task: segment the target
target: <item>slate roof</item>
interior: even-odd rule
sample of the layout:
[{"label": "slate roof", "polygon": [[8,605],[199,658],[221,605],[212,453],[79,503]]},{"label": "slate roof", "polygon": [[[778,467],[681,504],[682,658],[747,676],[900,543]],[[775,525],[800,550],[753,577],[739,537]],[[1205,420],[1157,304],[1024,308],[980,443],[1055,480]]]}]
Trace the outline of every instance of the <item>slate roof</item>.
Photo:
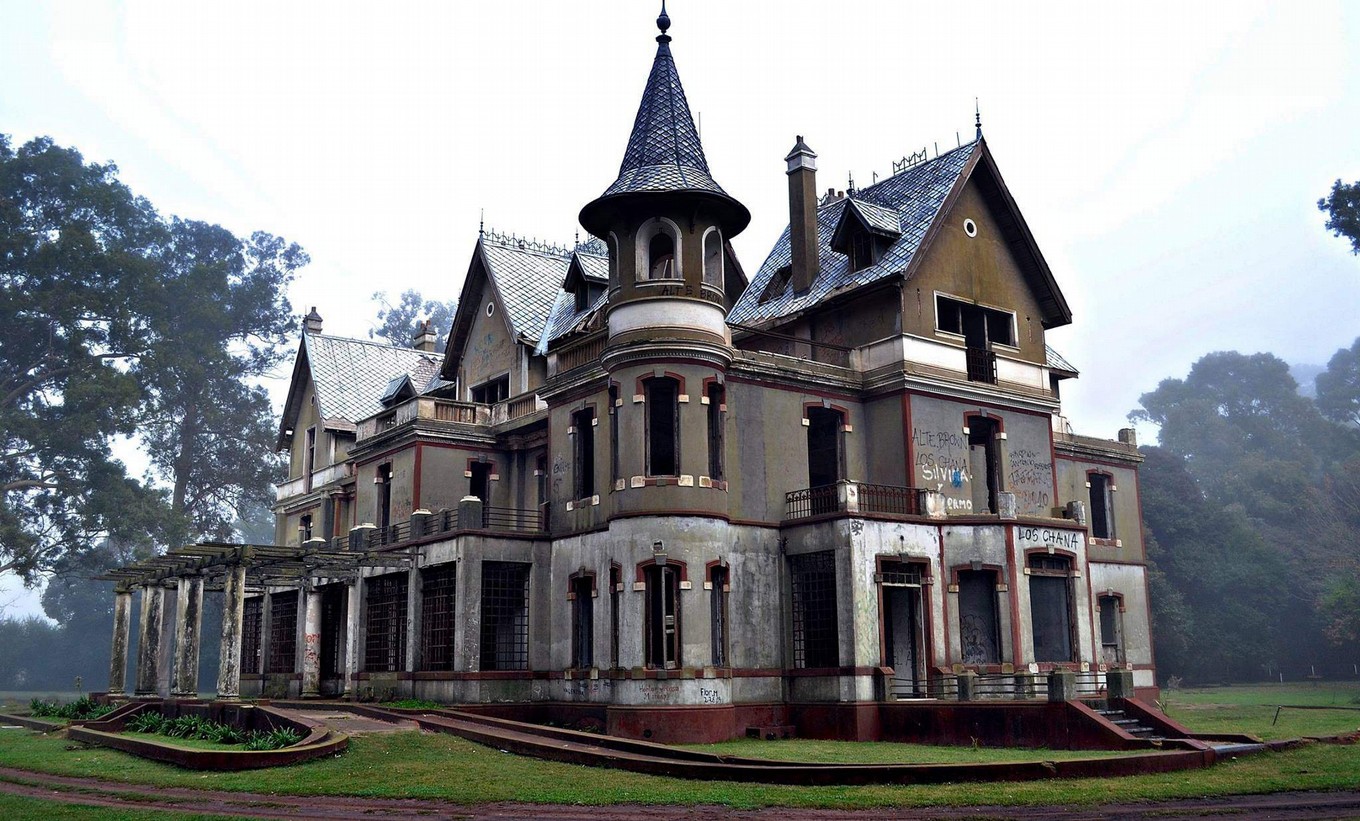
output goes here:
[{"label": "slate roof", "polygon": [[488,233],[481,238],[482,253],[508,316],[513,333],[531,341],[539,340],[561,289],[571,256],[569,249]]},{"label": "slate roof", "polygon": [[804,310],[839,292],[869,284],[900,273],[909,266],[926,233],[959,177],[982,144],[979,139],[914,166],[855,193],[856,206],[863,214],[874,213],[876,219],[888,220],[887,210],[896,215],[900,235],[877,263],[857,271],[851,271],[849,257],[830,248],[833,234],[851,198],[841,198],[818,209],[818,238],[821,272],[805,294],[795,294],[790,284],[766,301],[760,300],[778,270],[791,264],[791,245],[787,227],[741,298],[729,313],[728,321],[737,324],[757,324]]},{"label": "slate roof", "polygon": [[[604,307],[608,301],[608,290],[603,291],[585,310],[577,311],[575,294],[562,289],[554,303],[544,332],[539,341],[536,352],[543,356],[551,343],[567,335],[577,328],[595,312]],[[574,256],[587,280],[608,284],[608,257],[584,252],[585,246],[579,246]]]},{"label": "slate roof", "polygon": [[[409,378],[414,386],[425,386],[437,375],[442,359],[442,355],[378,342],[318,334],[304,334],[299,359],[305,356],[316,394],[319,413],[329,426],[336,421],[354,423],[382,410],[381,398],[394,381]],[[285,427],[292,416],[291,391],[289,407],[284,413]],[[295,370],[294,391],[301,388]]]},{"label": "slate roof", "polygon": [[1079,373],[1075,367],[1050,346],[1046,346],[1046,363],[1047,367],[1053,370],[1071,373],[1074,376]]},{"label": "slate roof", "polygon": [[859,214],[870,230],[887,236],[896,237],[902,233],[901,222],[898,212],[894,208],[880,206],[868,201],[852,196],[849,203],[849,207]]}]

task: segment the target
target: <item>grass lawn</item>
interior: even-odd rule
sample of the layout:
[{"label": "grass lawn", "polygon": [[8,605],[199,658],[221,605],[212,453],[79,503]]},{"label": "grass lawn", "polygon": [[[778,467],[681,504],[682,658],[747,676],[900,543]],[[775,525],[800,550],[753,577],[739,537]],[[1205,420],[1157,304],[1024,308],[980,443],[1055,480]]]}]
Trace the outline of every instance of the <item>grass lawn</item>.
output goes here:
[{"label": "grass lawn", "polygon": [[956,747],[884,742],[850,742],[803,739],[768,741],[744,738],[715,744],[701,745],[680,745],[690,749],[714,754],[786,761],[801,761],[821,763],[886,764],[915,764],[1057,760],[1118,756],[1125,754],[1117,751],[1080,751],[1012,748]]},{"label": "grass lawn", "polygon": [[0,795],[0,817],[11,819],[41,818],[45,821],[122,821],[145,821],[149,817],[157,821],[220,821],[224,816],[189,814],[171,811],[158,811],[150,817],[144,809],[122,810],[118,809],[61,804],[50,800],[42,800],[18,796]]},{"label": "grass lawn", "polygon": [[1162,705],[1168,715],[1193,730],[1204,732],[1246,732],[1268,739],[1277,739],[1348,733],[1360,729],[1360,709],[1313,710],[1282,709],[1276,723],[1272,724],[1278,705],[1299,705],[1360,708],[1360,682],[1327,682],[1315,686],[1308,684],[1258,684],[1186,689],[1163,692]]}]

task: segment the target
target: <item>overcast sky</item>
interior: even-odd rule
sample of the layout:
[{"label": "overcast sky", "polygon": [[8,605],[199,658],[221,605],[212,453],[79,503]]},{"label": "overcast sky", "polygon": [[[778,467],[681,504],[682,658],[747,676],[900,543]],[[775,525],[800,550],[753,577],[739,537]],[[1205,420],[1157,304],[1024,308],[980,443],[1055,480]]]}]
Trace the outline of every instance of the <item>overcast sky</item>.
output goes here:
[{"label": "overcast sky", "polygon": [[[1359,8],[1339,2],[1091,3],[671,0],[673,51],[715,178],[754,213],[751,226],[733,242],[746,270],[754,273],[788,219],[782,158],[800,133],[819,154],[819,187],[868,184],[906,153],[946,150],[971,135],[977,97],[988,144],[1074,312],[1074,323],[1048,338],[1083,374],[1064,386],[1065,411],[1079,432],[1112,437],[1141,395],[1211,350],[1270,351],[1293,363],[1321,363],[1360,334],[1360,261],[1324,230],[1316,204],[1335,178],[1360,179]],[[7,1],[0,7],[0,130],[19,142],[42,134],[120,167],[122,179],[164,212],[221,223],[237,232],[265,229],[302,244],[313,256],[290,295],[298,311],[317,305],[328,332],[364,337],[374,321],[373,291],[416,288],[429,297],[456,298],[473,250],[482,211],[489,227],[562,243],[572,241],[579,209],[614,180],[656,44],[653,0],[463,3],[100,2],[38,3]]]}]

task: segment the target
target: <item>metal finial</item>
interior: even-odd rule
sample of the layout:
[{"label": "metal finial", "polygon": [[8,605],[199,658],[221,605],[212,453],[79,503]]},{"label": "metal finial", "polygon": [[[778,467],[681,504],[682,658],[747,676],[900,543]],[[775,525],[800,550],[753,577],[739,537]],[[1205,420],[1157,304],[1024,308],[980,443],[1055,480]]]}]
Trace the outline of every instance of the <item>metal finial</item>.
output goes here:
[{"label": "metal finial", "polygon": [[976,138],[981,139],[982,137],[982,129],[980,115],[980,108],[977,97],[975,97],[975,116]]},{"label": "metal finial", "polygon": [[663,36],[666,34],[671,24],[671,22],[666,10],[665,0],[662,0],[662,5],[660,14],[656,22]]},{"label": "metal finial", "polygon": [[479,236],[483,236],[485,232],[484,215],[484,208],[479,209]]}]

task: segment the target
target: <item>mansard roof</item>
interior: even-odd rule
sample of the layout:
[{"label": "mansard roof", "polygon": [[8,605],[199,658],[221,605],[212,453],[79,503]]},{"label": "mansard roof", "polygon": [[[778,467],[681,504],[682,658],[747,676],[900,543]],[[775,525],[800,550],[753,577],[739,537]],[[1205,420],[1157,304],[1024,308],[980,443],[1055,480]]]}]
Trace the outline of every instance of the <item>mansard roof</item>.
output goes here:
[{"label": "mansard roof", "polygon": [[[970,179],[976,180],[983,194],[994,207],[1000,225],[1017,253],[1017,261],[1043,312],[1043,327],[1050,328],[1071,322],[1071,312],[999,173],[983,138],[912,166],[865,189],[820,206],[817,215],[821,272],[806,293],[795,293],[790,284],[771,288],[771,282],[792,262],[790,235],[787,227],[738,303],[728,315],[731,323],[754,325],[775,322],[814,308],[830,298],[896,276],[910,276],[930,241],[936,223]],[[872,231],[895,239],[876,263],[854,272],[847,255],[836,250],[832,242],[848,208]],[[894,215],[898,233],[892,233]]]},{"label": "mansard roof", "polygon": [[309,378],[314,390],[318,413],[327,429],[353,430],[356,422],[384,409],[382,400],[391,385],[406,380],[419,389],[427,390],[437,375],[442,359],[442,355],[376,341],[306,333],[300,344],[279,433],[279,447],[286,445],[288,430],[292,428],[300,412],[306,385]]}]

